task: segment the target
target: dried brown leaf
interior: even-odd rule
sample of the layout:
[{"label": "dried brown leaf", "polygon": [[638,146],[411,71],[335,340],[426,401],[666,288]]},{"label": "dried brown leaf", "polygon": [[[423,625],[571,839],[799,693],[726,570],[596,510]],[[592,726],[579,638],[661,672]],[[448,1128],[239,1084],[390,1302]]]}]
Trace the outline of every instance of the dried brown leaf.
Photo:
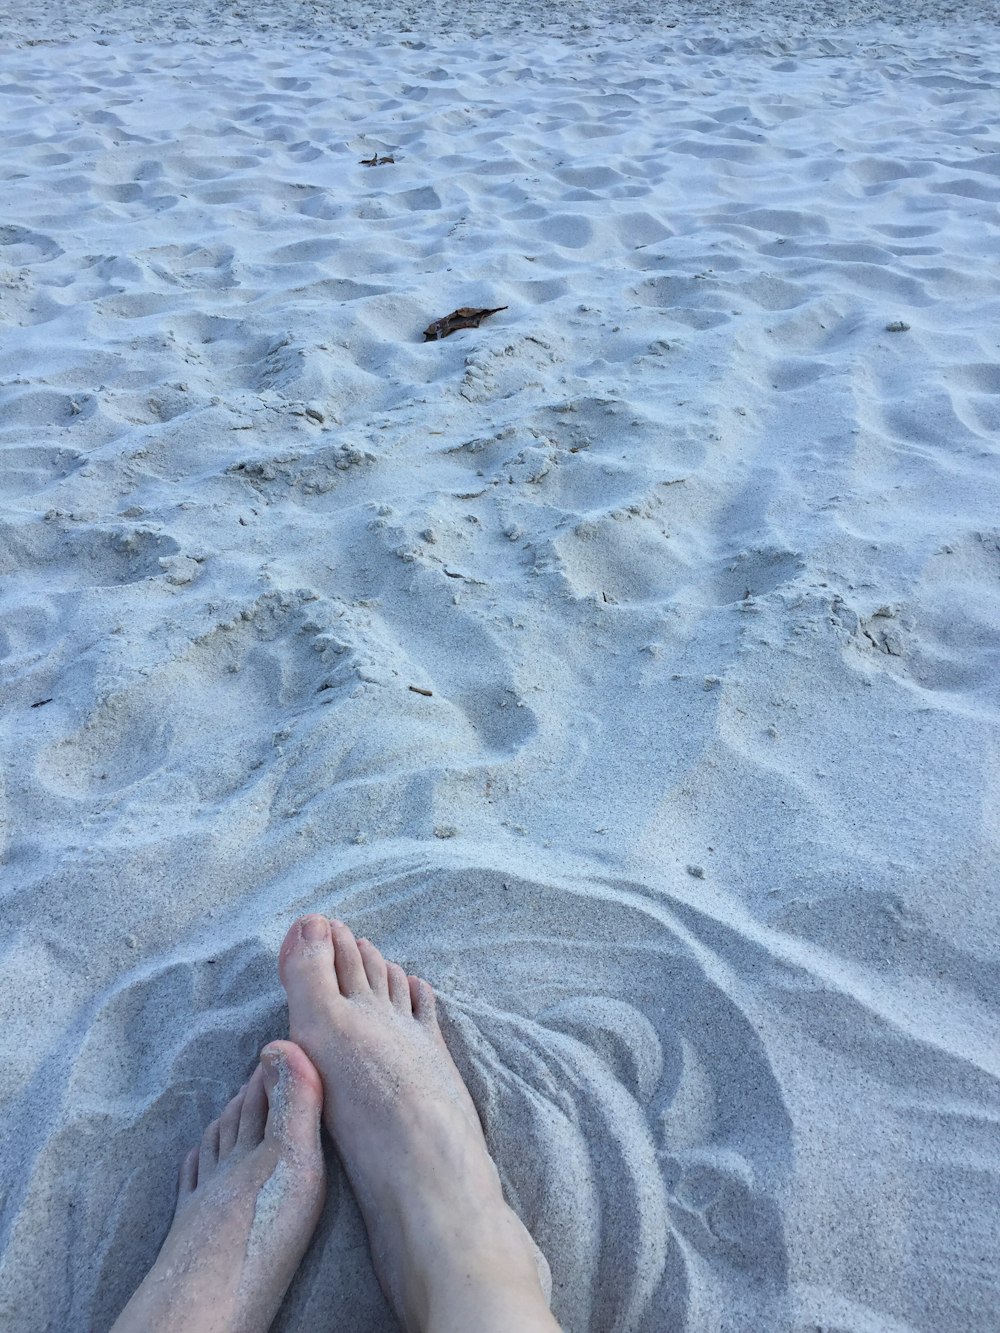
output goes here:
[{"label": "dried brown leaf", "polygon": [[483,319],[509,307],[505,306],[493,308],[480,308],[462,307],[431,323],[424,331],[424,341],[440,340],[461,329],[479,327]]}]

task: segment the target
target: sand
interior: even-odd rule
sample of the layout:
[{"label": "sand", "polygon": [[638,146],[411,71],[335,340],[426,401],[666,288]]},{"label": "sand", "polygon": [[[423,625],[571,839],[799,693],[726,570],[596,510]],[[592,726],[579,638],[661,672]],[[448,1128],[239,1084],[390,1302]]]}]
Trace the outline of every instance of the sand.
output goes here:
[{"label": "sand", "polygon": [[[0,1153],[0,1324],[19,1333],[106,1329],[152,1260],[170,1218],[177,1165],[286,1021],[275,956],[287,924],[306,909],[338,914],[436,987],[511,1198],[552,1264],[555,1311],[567,1332],[982,1333],[996,1329],[999,1139],[1000,347],[998,37],[993,6],[776,6],[387,6],[166,7],[19,3],[0,13],[0,173],[0,666],[3,1144]],[[276,1328],[356,1333],[391,1328],[348,1188],[335,1168],[326,1214]],[[476,329],[424,343],[428,323],[460,306],[507,306]]]}]

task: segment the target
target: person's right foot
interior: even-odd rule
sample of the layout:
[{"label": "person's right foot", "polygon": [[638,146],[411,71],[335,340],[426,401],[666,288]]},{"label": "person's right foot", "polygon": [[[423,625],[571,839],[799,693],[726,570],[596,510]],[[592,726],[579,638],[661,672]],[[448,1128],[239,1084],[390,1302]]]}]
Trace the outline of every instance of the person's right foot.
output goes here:
[{"label": "person's right foot", "polygon": [[311,1058],[324,1083],[324,1119],[358,1199],[367,1228],[373,1261],[382,1287],[407,1333],[513,1333],[552,1333],[557,1330],[539,1274],[539,1253],[526,1229],[506,1203],[474,1105],[439,1031],[431,986],[384,959],[370,942],[357,939],[343,923],[315,915],[302,918],[289,930],[280,952],[280,975],[288,997],[291,1036]]}]

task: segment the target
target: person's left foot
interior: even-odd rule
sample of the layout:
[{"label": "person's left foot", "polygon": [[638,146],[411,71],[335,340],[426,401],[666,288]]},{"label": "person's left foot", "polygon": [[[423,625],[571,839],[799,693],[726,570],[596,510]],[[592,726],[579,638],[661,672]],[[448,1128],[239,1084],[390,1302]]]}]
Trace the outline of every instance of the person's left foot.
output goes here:
[{"label": "person's left foot", "polygon": [[253,1077],[206,1130],[200,1146],[190,1152],[182,1167],[175,1218],[156,1262],[113,1327],[115,1333],[267,1333],[315,1228],[325,1197],[325,1171],[319,1134],[323,1094],[320,1076],[301,1048],[288,1041],[275,1041],[265,1048]]}]

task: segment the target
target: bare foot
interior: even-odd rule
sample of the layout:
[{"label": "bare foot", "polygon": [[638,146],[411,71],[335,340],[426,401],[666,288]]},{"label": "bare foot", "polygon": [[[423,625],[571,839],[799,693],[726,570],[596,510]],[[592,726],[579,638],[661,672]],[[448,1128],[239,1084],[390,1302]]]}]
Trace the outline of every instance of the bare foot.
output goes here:
[{"label": "bare foot", "polygon": [[356,939],[343,923],[309,915],[292,926],[280,950],[280,973],[288,998],[291,1035],[312,1058],[324,1084],[324,1118],[360,1204],[380,1284],[407,1333],[554,1333],[558,1328],[549,1311],[532,1238],[504,1200],[497,1171],[489,1155],[475,1107],[440,1034],[431,986],[384,959],[370,942]]},{"label": "bare foot", "polygon": [[251,1079],[205,1132],[200,1146],[189,1153],[182,1167],[175,1218],[157,1260],[114,1326],[112,1333],[258,1333],[267,1332],[313,1233],[325,1196],[325,1172],[320,1141],[321,1083],[318,1073],[301,1048],[280,1040],[267,1046]]}]

